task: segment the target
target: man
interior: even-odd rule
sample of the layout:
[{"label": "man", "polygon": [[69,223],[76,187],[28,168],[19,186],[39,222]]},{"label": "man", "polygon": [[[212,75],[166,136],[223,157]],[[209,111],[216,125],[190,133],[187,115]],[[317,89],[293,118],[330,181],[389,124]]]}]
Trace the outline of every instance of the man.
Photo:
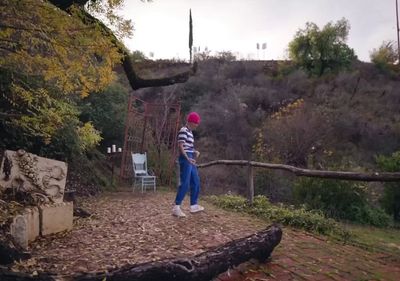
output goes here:
[{"label": "man", "polygon": [[181,209],[182,202],[190,186],[190,212],[193,213],[199,212],[204,210],[204,207],[198,205],[198,199],[200,188],[200,181],[196,165],[196,158],[200,155],[199,151],[194,149],[194,139],[192,131],[196,129],[200,123],[200,118],[199,114],[195,112],[191,112],[187,117],[187,124],[181,128],[178,134],[179,157],[180,173],[180,185],[179,185],[172,213],[178,217],[184,217],[186,216]]}]

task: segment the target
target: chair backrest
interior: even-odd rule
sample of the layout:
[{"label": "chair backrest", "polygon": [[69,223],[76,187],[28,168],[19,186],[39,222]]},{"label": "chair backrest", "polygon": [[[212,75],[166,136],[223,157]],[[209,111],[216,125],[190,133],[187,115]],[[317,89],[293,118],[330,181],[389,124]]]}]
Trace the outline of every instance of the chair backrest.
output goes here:
[{"label": "chair backrest", "polygon": [[147,155],[145,152],[144,154],[138,153],[132,153],[132,161],[134,174],[135,176],[140,175],[146,175],[148,174],[147,169]]}]

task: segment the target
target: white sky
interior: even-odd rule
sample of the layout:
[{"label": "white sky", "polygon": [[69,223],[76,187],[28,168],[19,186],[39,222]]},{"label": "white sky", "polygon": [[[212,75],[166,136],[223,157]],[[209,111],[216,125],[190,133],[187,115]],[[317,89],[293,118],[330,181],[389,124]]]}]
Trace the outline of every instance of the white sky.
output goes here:
[{"label": "white sky", "polygon": [[[213,52],[224,51],[231,51],[239,54],[239,58],[264,59],[285,59],[288,44],[293,38],[298,28],[304,28],[307,21],[315,22],[321,29],[329,20],[335,22],[343,17],[350,21],[351,28],[347,44],[354,49],[360,60],[369,61],[369,53],[375,48],[379,47],[384,40],[397,40],[396,33],[396,23],[395,0],[154,0],[148,4],[137,0],[127,0],[122,13],[125,18],[132,19],[134,24],[134,36],[124,42],[130,50],[141,50],[147,57],[152,51],[155,58],[170,58],[189,59],[188,41],[189,25],[189,9],[192,9],[194,41],[193,45],[204,51],[205,47]],[[262,43],[267,42],[267,48],[265,53],[261,50],[257,54],[256,43]]]}]

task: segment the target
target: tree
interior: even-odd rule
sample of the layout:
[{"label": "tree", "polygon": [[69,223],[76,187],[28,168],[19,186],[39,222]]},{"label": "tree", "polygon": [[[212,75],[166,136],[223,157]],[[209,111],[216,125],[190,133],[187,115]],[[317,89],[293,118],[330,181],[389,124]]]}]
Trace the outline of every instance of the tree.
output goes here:
[{"label": "tree", "polygon": [[[102,38],[102,34],[97,30],[86,30],[85,26],[76,18],[71,17],[63,12],[54,13],[54,6],[48,3],[40,1],[24,0],[26,1],[3,1],[0,5],[0,70],[1,78],[0,85],[2,94],[0,104],[3,116],[10,115],[17,118],[5,121],[11,127],[15,126],[21,128],[32,135],[41,137],[45,142],[49,142],[58,129],[66,124],[77,120],[78,112],[74,104],[77,98],[86,96],[91,92],[97,91],[109,84],[114,78],[112,67],[120,57],[116,48],[109,42]],[[94,39],[97,44],[90,44]],[[79,13],[76,9],[72,13]]]},{"label": "tree", "polygon": [[[130,22],[124,20],[113,12],[123,4],[124,0],[61,0],[43,1],[25,0],[19,1],[5,0],[0,3],[0,114],[3,128],[19,127],[29,134],[41,137],[46,143],[50,142],[53,135],[66,124],[77,121],[79,113],[76,104],[79,99],[102,90],[115,79],[113,68],[121,62],[132,89],[155,86],[169,85],[186,81],[196,68],[170,77],[155,79],[142,79],[135,72],[131,55],[118,39],[129,35],[131,30]],[[100,17],[110,24],[110,28],[93,15]],[[86,125],[76,122],[82,128]]]},{"label": "tree", "polygon": [[396,62],[398,62],[399,59],[397,50],[393,41],[384,41],[378,49],[374,49],[370,54],[371,61],[379,68],[382,70],[386,71],[390,71],[395,70],[395,66]]},{"label": "tree", "polygon": [[349,67],[352,62],[356,59],[354,52],[346,43],[350,27],[349,22],[343,18],[335,24],[328,22],[321,31],[315,23],[307,22],[305,29],[299,29],[294,38],[289,44],[289,56],[291,60],[300,67],[305,69],[310,74],[320,76],[327,72],[331,72],[339,70],[343,68]]}]

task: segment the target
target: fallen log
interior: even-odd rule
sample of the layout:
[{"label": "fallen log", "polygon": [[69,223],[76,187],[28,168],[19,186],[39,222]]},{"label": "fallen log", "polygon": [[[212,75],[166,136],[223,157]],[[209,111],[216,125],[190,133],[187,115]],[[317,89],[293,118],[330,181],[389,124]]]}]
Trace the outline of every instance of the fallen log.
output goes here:
[{"label": "fallen log", "polygon": [[126,281],[130,280],[141,281],[208,281],[232,267],[254,258],[263,261],[269,258],[274,248],[280,243],[282,235],[282,229],[276,225],[273,225],[264,230],[244,238],[238,239],[195,256],[191,258],[171,259],[145,263],[132,266],[128,266],[111,272],[107,274],[85,274],[72,279],[76,281],[100,281],[105,279],[108,281]]},{"label": "fallen log", "polygon": [[[26,251],[18,245],[12,237],[6,230],[9,227],[5,225],[8,224],[3,222],[3,225],[1,229],[0,227],[0,266],[3,265],[8,265],[13,263],[16,261],[23,260],[31,258],[31,257],[30,253]],[[0,278],[1,281],[3,281],[4,280]],[[1,226],[1,221],[0,224]]]},{"label": "fallen log", "polygon": [[[6,239],[2,238],[1,240],[0,238],[0,265],[7,265],[19,260],[26,259],[30,258],[30,254],[14,246],[14,244],[10,241]],[[1,231],[0,235],[2,235]]]},{"label": "fallen log", "polygon": [[104,280],[111,281],[196,281],[208,281],[232,267],[238,265],[251,259],[257,259],[260,261],[264,261],[269,258],[274,248],[280,243],[282,235],[282,231],[280,227],[276,225],[271,225],[266,229],[244,238],[237,239],[218,247],[209,250],[193,257],[186,258],[168,259],[158,261],[126,266],[116,270],[106,273],[90,273],[72,276],[58,276],[40,272],[35,276],[29,275],[25,273],[18,273],[10,272],[0,267],[0,280],[9,281],[13,280],[22,281],[42,280],[91,281],[100,281]]},{"label": "fallen log", "polygon": [[35,276],[26,273],[14,272],[10,271],[6,268],[0,266],[0,280],[3,281],[30,281],[34,280],[39,281],[51,281],[60,280],[53,276],[46,273],[40,273],[33,275]]}]

